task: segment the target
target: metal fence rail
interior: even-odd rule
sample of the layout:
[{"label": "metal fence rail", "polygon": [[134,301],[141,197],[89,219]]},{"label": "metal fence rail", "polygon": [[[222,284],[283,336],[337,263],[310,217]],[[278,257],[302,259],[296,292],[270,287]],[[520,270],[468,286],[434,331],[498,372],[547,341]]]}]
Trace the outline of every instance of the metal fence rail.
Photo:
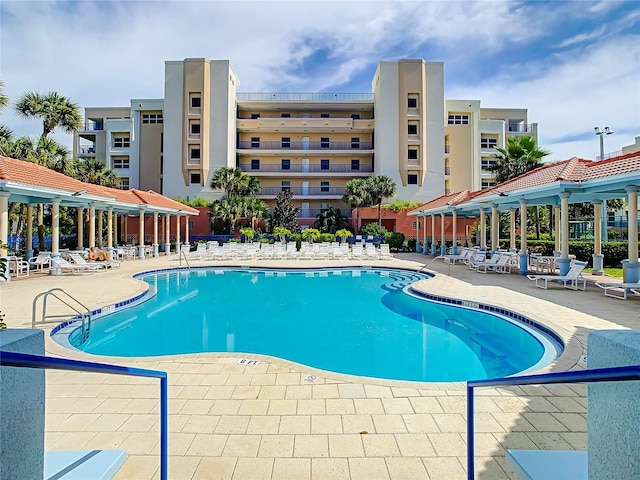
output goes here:
[{"label": "metal fence rail", "polygon": [[565,383],[589,383],[640,380],[640,365],[597,369],[577,371],[554,373],[492,379],[469,381],[467,383],[467,480],[475,480],[474,444],[474,389],[480,387],[515,386],[535,384],[539,385]]},{"label": "metal fence rail", "polygon": [[166,372],[90,362],[12,352],[0,351],[0,365],[4,366],[77,371],[154,378],[160,379],[160,479],[168,480],[168,381]]}]

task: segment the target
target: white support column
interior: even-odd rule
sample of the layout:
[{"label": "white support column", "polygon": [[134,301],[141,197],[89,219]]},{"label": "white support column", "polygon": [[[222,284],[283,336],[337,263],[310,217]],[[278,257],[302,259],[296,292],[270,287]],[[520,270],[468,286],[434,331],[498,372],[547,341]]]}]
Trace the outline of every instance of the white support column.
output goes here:
[{"label": "white support column", "polygon": [[158,213],[157,211],[153,213],[153,247],[152,245],[153,250],[153,254],[154,258],[159,256],[158,237]]},{"label": "white support column", "polygon": [[[0,192],[0,243],[4,245],[8,244],[9,223],[8,210],[8,201],[10,194],[9,192]],[[7,256],[7,249],[0,246],[0,256],[5,257]],[[8,279],[8,273],[7,276]]]},{"label": "white support column", "polygon": [[454,255],[458,253],[457,242],[457,211],[454,209],[452,213],[452,254],[455,254]]},{"label": "white support column", "polygon": [[628,195],[628,240],[629,250],[628,255],[630,263],[638,263],[638,186],[625,187]]},{"label": "white support column", "polygon": [[521,199],[520,202],[520,230],[521,245],[519,257],[519,275],[528,275],[528,262],[527,239],[527,203],[526,199]]},{"label": "white support column", "polygon": [[53,199],[52,202],[52,256],[59,256],[59,240],[60,236],[59,225],[59,215],[60,199]]},{"label": "white support column", "polygon": [[603,200],[593,200],[592,202],[594,206],[594,252],[592,256],[593,260],[593,266],[592,275],[603,275],[602,237],[602,212]]},{"label": "white support column", "polygon": [[115,245],[118,245],[118,241],[119,219],[118,213],[114,211],[113,214],[113,241]]},{"label": "white support column", "polygon": [[444,245],[446,246],[445,229],[445,213],[441,213],[440,215],[441,223],[440,227],[441,246]]},{"label": "white support column", "polygon": [[560,251],[561,247],[561,239],[560,216],[560,207],[555,205],[553,209],[554,215],[554,225],[555,251]]},{"label": "white support column", "polygon": [[561,202],[560,214],[561,232],[561,246],[560,244],[561,256],[563,258],[568,258],[569,252],[569,209],[568,211],[570,192],[563,192],[559,194]]},{"label": "white support column", "polygon": [[123,229],[124,237],[124,243],[127,244],[128,244],[128,220],[129,216],[128,213],[123,215],[124,225]]},{"label": "white support column", "polygon": [[420,250],[420,240],[419,236],[420,226],[420,217],[418,216],[415,217],[416,229],[416,252],[419,252]]},{"label": "white support column", "polygon": [[27,204],[27,212],[26,245],[26,256],[27,260],[33,256],[33,210],[34,204]]},{"label": "white support column", "polygon": [[165,228],[164,232],[165,236],[165,255],[169,255],[170,253],[170,214],[167,213],[165,216]]},{"label": "white support column", "polygon": [[176,217],[176,253],[180,253],[180,247],[181,241],[180,234],[181,218],[179,214]]},{"label": "white support column", "polygon": [[427,218],[428,217],[425,216],[421,217],[423,222],[423,242],[424,240],[422,251],[425,254],[429,253],[428,252],[428,248],[427,231]]},{"label": "white support column", "polygon": [[103,214],[102,210],[98,210],[96,213],[97,217],[97,244],[100,249],[103,245]]},{"label": "white support column", "polygon": [[431,250],[431,254],[432,256],[436,256],[435,234],[435,214],[431,214],[431,237],[432,241]]},{"label": "white support column", "polygon": [[185,244],[189,244],[189,215],[186,215],[185,218]]},{"label": "white support column", "polygon": [[144,245],[144,239],[145,233],[144,228],[145,210],[140,208],[139,213],[139,218],[138,233],[139,239],[138,252],[138,256],[141,260],[145,258]]},{"label": "white support column", "polygon": [[484,249],[486,248],[486,214],[484,208],[480,208],[479,225],[479,229],[477,230],[479,234],[480,247]]},{"label": "white support column", "polygon": [[113,250],[113,208],[109,207],[107,210],[107,251],[111,260],[115,260],[115,256]]},{"label": "white support column", "polygon": [[491,242],[491,247],[492,251],[498,250],[499,246],[499,215],[498,210],[496,204],[492,204],[491,211],[491,230],[490,234]]},{"label": "white support column", "polygon": [[516,249],[517,242],[516,241],[516,209],[512,207],[509,211],[510,217],[510,248],[514,250]]},{"label": "white support column", "polygon": [[89,236],[88,240],[89,244],[89,247],[95,247],[96,243],[96,222],[95,207],[92,205],[90,205],[89,210]]},{"label": "white support column", "polygon": [[84,209],[79,207],[77,210],[77,249],[84,249]]}]

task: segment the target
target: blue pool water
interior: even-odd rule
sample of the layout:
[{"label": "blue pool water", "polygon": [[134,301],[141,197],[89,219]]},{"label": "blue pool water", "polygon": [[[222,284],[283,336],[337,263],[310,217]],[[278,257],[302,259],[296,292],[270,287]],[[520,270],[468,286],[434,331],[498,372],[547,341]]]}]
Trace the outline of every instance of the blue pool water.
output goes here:
[{"label": "blue pool water", "polygon": [[404,293],[402,288],[424,277],[416,272],[372,269],[308,271],[211,270],[157,272],[140,277],[157,289],[157,295],[138,305],[95,320],[88,341],[80,345],[79,328],[70,335],[69,342],[77,348],[92,354],[135,357],[209,352],[238,352],[270,355],[324,370],[371,377],[417,381],[460,381],[510,375],[539,365],[540,360],[552,361],[557,352],[545,353],[544,340],[503,318],[483,312],[423,300]]}]

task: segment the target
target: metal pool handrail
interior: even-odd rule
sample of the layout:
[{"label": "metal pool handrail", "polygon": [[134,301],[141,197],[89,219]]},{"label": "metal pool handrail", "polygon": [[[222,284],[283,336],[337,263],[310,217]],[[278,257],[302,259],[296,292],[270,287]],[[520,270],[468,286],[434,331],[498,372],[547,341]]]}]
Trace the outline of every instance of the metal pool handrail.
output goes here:
[{"label": "metal pool handrail", "polygon": [[0,351],[0,365],[5,366],[47,369],[78,371],[143,377],[160,379],[160,480],[168,480],[168,388],[167,373],[162,371],[133,368],[122,366],[51,357],[13,352]]},{"label": "metal pool handrail", "polygon": [[467,480],[474,480],[475,476],[474,451],[474,389],[480,387],[512,386],[517,385],[572,383],[590,383],[618,381],[627,381],[640,380],[640,365],[617,367],[543,374],[469,381],[467,383]]}]

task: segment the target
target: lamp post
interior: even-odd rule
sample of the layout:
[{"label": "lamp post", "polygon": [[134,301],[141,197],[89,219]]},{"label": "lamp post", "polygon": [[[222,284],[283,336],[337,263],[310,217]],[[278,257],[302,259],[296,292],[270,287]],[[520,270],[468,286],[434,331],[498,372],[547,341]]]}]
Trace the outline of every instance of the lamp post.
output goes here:
[{"label": "lamp post", "polygon": [[[606,135],[610,135],[614,133],[609,127],[604,127],[604,130],[602,130],[598,127],[594,127],[595,134],[599,137],[600,155],[599,160],[604,160],[604,138]],[[602,240],[606,242],[608,241],[607,208],[607,204],[605,199],[602,218],[603,229],[602,227]]]},{"label": "lamp post", "polygon": [[611,127],[604,127],[604,130],[600,130],[600,128],[598,127],[594,127],[595,133],[599,137],[600,149],[600,156],[599,160],[603,160],[604,158],[604,136],[606,135],[610,135],[614,133],[610,128]]}]

